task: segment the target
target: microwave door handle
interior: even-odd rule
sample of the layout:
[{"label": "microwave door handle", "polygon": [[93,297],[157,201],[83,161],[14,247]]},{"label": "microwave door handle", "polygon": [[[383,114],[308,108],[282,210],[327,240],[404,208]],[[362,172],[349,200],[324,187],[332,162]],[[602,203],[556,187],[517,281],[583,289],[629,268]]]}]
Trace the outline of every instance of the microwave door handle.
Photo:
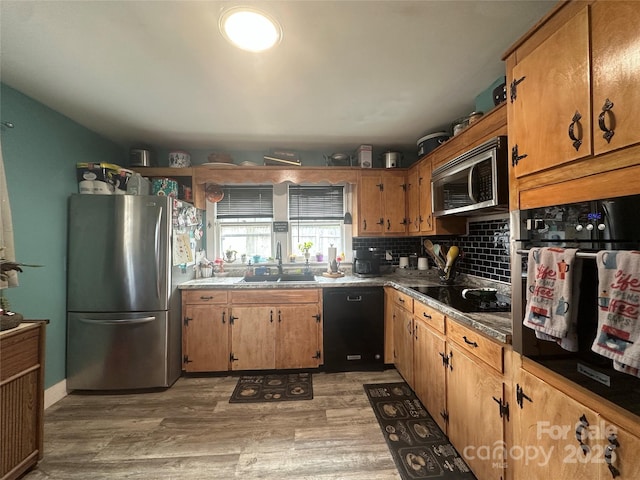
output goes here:
[{"label": "microwave door handle", "polygon": [[475,163],[469,170],[468,177],[468,193],[471,200],[475,205],[479,201],[475,198],[473,190],[473,173],[476,167]]}]

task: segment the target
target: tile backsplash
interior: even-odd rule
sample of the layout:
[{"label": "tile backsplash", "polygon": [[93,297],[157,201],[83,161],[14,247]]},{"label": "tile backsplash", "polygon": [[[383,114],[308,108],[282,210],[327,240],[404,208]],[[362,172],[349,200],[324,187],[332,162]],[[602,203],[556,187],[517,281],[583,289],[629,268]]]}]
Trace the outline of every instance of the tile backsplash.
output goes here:
[{"label": "tile backsplash", "polygon": [[[439,243],[447,247],[454,244],[459,246],[464,253],[464,257],[458,262],[458,272],[510,284],[509,229],[509,218],[506,214],[504,218],[494,218],[490,220],[470,220],[468,224],[468,235],[429,237],[434,243]],[[353,238],[353,249],[360,248],[377,248],[381,265],[397,265],[400,257],[415,254],[419,256],[426,256],[422,243],[425,237],[411,237],[391,238]],[[392,261],[385,259],[386,250],[392,252]]]}]

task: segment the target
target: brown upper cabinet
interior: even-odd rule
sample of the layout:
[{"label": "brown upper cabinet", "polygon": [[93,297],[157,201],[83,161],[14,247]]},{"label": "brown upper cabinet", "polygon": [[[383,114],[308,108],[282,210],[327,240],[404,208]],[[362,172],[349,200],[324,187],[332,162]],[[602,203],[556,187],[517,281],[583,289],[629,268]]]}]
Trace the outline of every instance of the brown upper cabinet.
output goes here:
[{"label": "brown upper cabinet", "polygon": [[407,226],[405,193],[406,187],[406,170],[388,169],[384,170],[376,170],[362,171],[358,185],[358,219],[357,232],[354,232],[354,236],[377,236],[381,235],[400,236],[406,234]]},{"label": "brown upper cabinet", "polygon": [[[511,209],[525,208],[636,193],[640,186],[638,182],[628,180],[639,176],[640,123],[636,117],[640,108],[640,37],[636,31],[640,21],[640,5],[633,1],[572,1],[560,3],[505,54],[509,97],[507,101],[508,131],[511,160]],[[618,191],[611,191],[611,185],[619,184],[621,179],[626,179]]]}]

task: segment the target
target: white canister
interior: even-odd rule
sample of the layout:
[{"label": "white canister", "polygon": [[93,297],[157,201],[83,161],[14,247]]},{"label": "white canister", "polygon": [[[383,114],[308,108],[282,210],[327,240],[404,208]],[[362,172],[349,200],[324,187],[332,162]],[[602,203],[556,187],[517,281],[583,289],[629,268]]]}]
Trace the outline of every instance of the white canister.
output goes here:
[{"label": "white canister", "polygon": [[427,270],[428,268],[428,262],[426,257],[419,257],[418,260],[418,264],[417,266],[418,270]]},{"label": "white canister", "polygon": [[399,268],[408,268],[409,264],[409,262],[408,257],[400,257],[399,260]]}]

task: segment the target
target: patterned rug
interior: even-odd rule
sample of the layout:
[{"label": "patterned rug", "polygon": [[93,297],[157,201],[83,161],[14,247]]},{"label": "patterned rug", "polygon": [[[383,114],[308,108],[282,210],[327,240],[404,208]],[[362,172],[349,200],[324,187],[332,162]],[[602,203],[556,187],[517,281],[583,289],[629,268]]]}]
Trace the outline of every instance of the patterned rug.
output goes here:
[{"label": "patterned rug", "polygon": [[309,400],[313,398],[312,374],[308,373],[292,373],[290,374],[278,374],[251,376],[241,376],[229,401],[229,403],[235,403],[272,402],[298,400]]},{"label": "patterned rug", "polygon": [[400,474],[403,480],[439,479],[456,480],[470,480],[476,478],[464,461],[406,383],[399,382],[384,384],[365,384],[364,388]]}]

